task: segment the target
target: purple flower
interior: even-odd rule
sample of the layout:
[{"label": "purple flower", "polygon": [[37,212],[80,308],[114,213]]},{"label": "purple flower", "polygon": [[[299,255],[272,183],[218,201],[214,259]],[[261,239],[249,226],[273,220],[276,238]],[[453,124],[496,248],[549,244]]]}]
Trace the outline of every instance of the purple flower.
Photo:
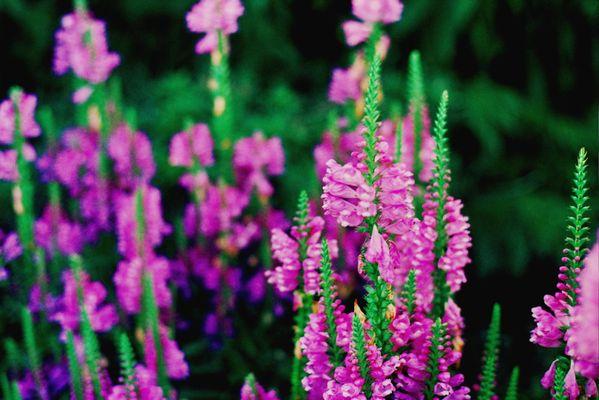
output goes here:
[{"label": "purple flower", "polygon": [[158,306],[164,308],[169,307],[172,302],[171,292],[168,285],[168,280],[170,276],[169,261],[161,257],[154,257],[148,260],[137,257],[130,260],[119,262],[114,278],[113,277],[116,288],[117,297],[122,308],[128,313],[132,314],[139,313],[141,308],[142,282],[143,273],[151,273],[152,277],[154,295]]},{"label": "purple flower", "polygon": [[84,243],[83,235],[81,227],[76,223],[69,221],[65,213],[58,207],[48,205],[44,211],[41,218],[36,221],[35,226],[35,235],[36,243],[41,247],[50,252],[59,251],[66,255],[79,253],[83,247]]},{"label": "purple flower", "polygon": [[143,223],[143,243],[139,242],[140,238],[137,237],[139,227],[138,226],[136,204],[137,192],[130,194],[121,194],[116,197],[116,212],[117,224],[118,246],[119,251],[125,258],[132,259],[145,254],[151,254],[154,247],[160,245],[164,236],[169,234],[171,230],[170,226],[163,220],[161,209],[161,195],[158,189],[147,185],[138,187],[143,198],[142,202],[144,222]]},{"label": "purple flower", "polygon": [[357,226],[361,224],[364,218],[376,215],[375,194],[374,188],[368,186],[361,172],[354,166],[348,163],[342,166],[334,160],[327,161],[327,172],[323,180],[323,208],[326,213],[337,219],[338,223],[342,226]]},{"label": "purple flower", "polygon": [[214,163],[213,152],[213,141],[208,126],[200,123],[193,126],[189,129],[178,133],[172,137],[169,150],[169,163],[173,166],[182,166],[192,168],[196,162],[201,166],[209,166]]},{"label": "purple flower", "polygon": [[[21,135],[25,137],[31,138],[39,136],[40,132],[40,128],[34,118],[35,110],[37,102],[36,96],[29,94],[21,93],[18,100],[19,128]],[[8,99],[0,102],[0,143],[8,145],[13,143],[15,131],[15,113],[13,99]]]},{"label": "purple flower", "polygon": [[259,196],[270,197],[273,193],[274,189],[268,180],[267,175],[274,176],[280,175],[284,172],[285,162],[285,158],[280,138],[276,137],[265,139],[261,132],[255,132],[252,137],[244,138],[238,141],[235,146],[233,158],[233,162],[238,184],[244,190],[249,193],[255,188]]},{"label": "purple flower", "polygon": [[[181,379],[186,378],[189,374],[189,368],[183,352],[179,348],[175,340],[169,337],[168,329],[160,324],[159,329],[160,341],[163,352],[163,359],[165,363],[168,376],[173,379]],[[144,345],[145,353],[145,363],[154,376],[156,376],[157,368],[156,348],[151,331],[146,332]]]},{"label": "purple flower", "polygon": [[[89,317],[93,331],[108,332],[118,321],[118,317],[114,305],[104,305],[102,304],[106,298],[107,292],[104,286],[99,282],[92,282],[89,276],[86,272],[80,272],[80,283],[83,296],[81,300]],[[81,315],[78,293],[78,286],[72,271],[68,270],[63,273],[64,291],[58,311],[51,316],[52,320],[56,321],[62,326],[63,334],[68,330],[77,330],[79,326]]]},{"label": "purple flower", "polygon": [[147,136],[141,132],[133,132],[126,124],[122,124],[111,134],[108,144],[108,153],[115,163],[114,167],[121,187],[131,189],[137,184],[149,182],[155,173],[156,168],[153,156],[151,143]]},{"label": "purple flower", "polygon": [[246,380],[244,384],[241,389],[240,396],[240,400],[279,400],[278,396],[274,390],[266,391],[259,383],[255,382],[252,384]]},{"label": "purple flower", "polygon": [[[566,374],[564,382],[565,392],[566,396],[571,400],[577,400],[580,392],[576,378],[574,367],[574,363],[573,360],[570,364],[570,368]],[[555,360],[551,365],[548,371],[546,371],[541,380],[541,385],[546,389],[552,390],[554,386],[555,373],[557,368],[558,360]]]},{"label": "purple flower", "polygon": [[329,375],[332,366],[327,353],[328,349],[328,345],[327,341],[329,336],[327,332],[326,319],[322,300],[318,305],[316,311],[309,316],[309,320],[304,332],[304,336],[299,341],[302,350],[302,354],[306,356],[307,362],[305,366],[305,371],[307,375],[303,378],[302,383],[303,387],[310,395],[310,399],[317,399],[321,398],[327,386],[327,384],[331,379]]},{"label": "purple flower", "polygon": [[239,0],[201,0],[193,6],[186,16],[187,25],[189,30],[196,33],[203,33],[207,34],[203,38],[199,40],[195,48],[196,53],[200,54],[212,52],[218,47],[218,33],[221,32],[226,35],[230,35],[238,30],[237,20],[244,13],[244,8]]},{"label": "purple flower", "polygon": [[108,397],[108,400],[166,400],[161,387],[157,385],[155,375],[145,367],[142,365],[137,365],[135,368],[135,376],[134,374],[135,384],[129,387],[123,384],[114,386],[111,391]]},{"label": "purple flower", "polygon": [[566,352],[573,360],[575,370],[583,376],[591,380],[599,379],[599,336],[597,332],[599,325],[599,243],[597,241],[584,260],[584,268],[578,278],[580,285],[579,303],[573,310],[570,329],[566,332],[566,339],[567,343]]},{"label": "purple flower", "polygon": [[56,44],[54,52],[54,72],[60,76],[71,70],[80,78],[96,85],[107,80],[111,72],[121,62],[118,54],[109,52],[106,38],[105,23],[99,20],[94,19],[88,11],[82,10],[76,10],[75,12],[65,15],[61,21],[61,28],[55,33]]},{"label": "purple flower", "polygon": [[361,91],[360,84],[363,78],[363,70],[358,71],[354,68],[345,69],[337,68],[333,70],[332,78],[329,87],[328,96],[329,100],[338,104],[343,104],[349,100],[358,100],[361,95]]},{"label": "purple flower", "polygon": [[397,21],[401,18],[401,14],[403,10],[403,4],[398,0],[352,0],[352,10],[354,15],[364,21],[372,23],[379,22],[389,24]]}]

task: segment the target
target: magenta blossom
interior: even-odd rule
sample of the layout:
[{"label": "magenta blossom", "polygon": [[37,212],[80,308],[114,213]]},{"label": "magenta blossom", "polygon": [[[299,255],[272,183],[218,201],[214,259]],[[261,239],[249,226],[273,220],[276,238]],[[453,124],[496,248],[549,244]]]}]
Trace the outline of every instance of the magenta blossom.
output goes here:
[{"label": "magenta blossom", "polygon": [[[22,136],[30,138],[39,136],[40,132],[40,128],[34,119],[34,115],[37,102],[36,96],[29,94],[21,93],[18,100],[18,111],[19,129]],[[0,144],[13,144],[15,130],[15,113],[14,104],[12,99],[8,99],[0,102]]]},{"label": "magenta blossom", "polygon": [[[168,329],[164,326],[160,324],[159,329],[160,341],[163,352],[163,358],[166,365],[167,375],[173,379],[181,379],[186,378],[189,374],[189,368],[184,356],[184,354],[179,348],[176,342],[169,335]],[[156,376],[157,368],[156,346],[153,338],[152,331],[147,331],[145,337],[145,341],[144,345],[145,353],[145,362],[151,372]]]},{"label": "magenta blossom", "polygon": [[401,17],[403,9],[403,4],[398,0],[352,0],[352,7],[353,14],[362,21],[348,21],[343,24],[343,28],[348,45],[353,46],[366,41],[369,37],[375,23],[389,24],[398,21]]},{"label": "magenta blossom", "polygon": [[274,190],[272,186],[268,180],[267,175],[274,176],[280,175],[284,172],[285,162],[285,156],[280,138],[276,137],[266,139],[261,132],[256,132],[250,137],[241,139],[236,143],[234,151],[233,162],[238,184],[248,193],[255,189],[260,196],[266,197],[270,197]]},{"label": "magenta blossom", "polygon": [[189,30],[196,33],[205,33],[204,37],[197,42],[195,49],[197,54],[209,53],[217,49],[219,38],[219,32],[225,35],[229,35],[236,32],[238,29],[237,19],[243,14],[244,10],[242,3],[238,0],[201,0],[193,6],[186,16],[187,25]]},{"label": "magenta blossom", "polygon": [[157,305],[164,308],[170,306],[172,302],[172,296],[168,285],[168,281],[170,274],[169,264],[166,259],[159,257],[154,257],[148,261],[141,258],[134,258],[129,261],[123,261],[119,262],[114,278],[116,289],[117,297],[122,308],[128,313],[132,314],[140,312],[141,307],[142,285],[143,273],[152,273],[153,290]]},{"label": "magenta blossom", "polygon": [[77,330],[81,321],[80,301],[82,301],[90,321],[93,330],[103,332],[109,331],[118,321],[118,317],[114,305],[104,305],[102,304],[106,298],[107,292],[104,286],[99,282],[92,282],[87,272],[80,272],[80,289],[83,297],[79,300],[78,287],[75,277],[72,272],[67,270],[63,273],[64,291],[58,311],[51,316],[52,319],[60,324],[64,333],[68,330]]},{"label": "magenta blossom", "polygon": [[138,183],[142,183],[149,182],[155,173],[156,168],[153,156],[151,143],[147,135],[141,132],[134,132],[126,124],[122,124],[111,134],[108,144],[108,153],[114,161],[114,168],[118,178],[121,187],[131,189]]},{"label": "magenta blossom", "polygon": [[111,391],[108,397],[108,400],[166,400],[161,387],[157,385],[156,379],[155,375],[142,365],[137,365],[135,368],[135,384],[129,387],[123,384],[114,386]]},{"label": "magenta blossom", "polygon": [[35,226],[35,237],[37,244],[46,250],[52,252],[57,250],[66,255],[75,254],[80,252],[84,244],[82,230],[77,223],[69,221],[66,214],[58,207],[48,205],[44,211],[41,218],[36,221]]},{"label": "magenta blossom", "polygon": [[[13,181],[13,182],[17,180],[19,176],[17,165],[17,150],[7,150],[5,151],[0,151],[0,180]],[[36,155],[35,151],[33,147],[26,143],[25,143],[23,147],[23,156],[26,161],[33,161],[36,159]]]},{"label": "magenta blossom", "polygon": [[242,387],[240,394],[240,400],[279,400],[279,398],[274,390],[266,391],[259,383],[255,382],[251,383],[246,380],[246,381]]},{"label": "magenta blossom", "polygon": [[56,44],[54,55],[54,72],[59,75],[64,75],[69,69],[80,78],[93,84],[97,84],[107,80],[111,72],[121,62],[118,54],[109,52],[106,38],[105,23],[99,20],[94,19],[88,11],[82,10],[76,10],[75,12],[65,15],[61,21],[61,27],[55,34]]},{"label": "magenta blossom", "polygon": [[199,166],[209,166],[214,163],[213,152],[213,141],[207,124],[196,124],[189,129],[178,133],[172,137],[170,144],[169,155],[169,163],[173,166],[182,166],[190,168],[196,164]]}]

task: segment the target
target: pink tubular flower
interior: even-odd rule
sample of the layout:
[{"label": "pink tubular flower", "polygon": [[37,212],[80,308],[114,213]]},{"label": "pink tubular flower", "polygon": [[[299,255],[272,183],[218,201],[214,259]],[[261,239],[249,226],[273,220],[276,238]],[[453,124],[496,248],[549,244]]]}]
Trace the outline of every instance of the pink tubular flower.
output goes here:
[{"label": "pink tubular flower", "polygon": [[188,130],[180,132],[173,136],[170,143],[169,156],[169,163],[173,166],[182,166],[190,168],[197,162],[199,166],[209,166],[214,163],[213,152],[213,141],[208,126],[201,123],[193,126]]},{"label": "pink tubular flower", "polygon": [[121,62],[118,54],[109,52],[107,42],[104,22],[94,19],[88,11],[78,10],[64,16],[61,21],[61,28],[55,33],[56,44],[54,54],[54,72],[59,75],[65,74],[69,69],[80,78],[96,85],[107,80],[111,72]]},{"label": "pink tubular flower", "polygon": [[[580,392],[576,379],[574,368],[574,363],[571,361],[569,370],[566,374],[564,383],[566,396],[571,400],[577,400]],[[554,385],[555,373],[557,368],[558,360],[556,360],[551,364],[550,369],[546,371],[541,380],[541,385],[546,389],[552,390]]]},{"label": "pink tubular flower", "polygon": [[[428,109],[424,108],[422,112],[423,118],[423,126],[421,132],[421,148],[417,155],[420,159],[422,167],[418,177],[422,182],[428,182],[433,176],[432,172],[434,164],[434,149],[435,145],[434,140],[430,132],[430,119],[428,113]],[[415,148],[415,134],[414,127],[413,112],[411,112],[403,121],[401,147],[401,161],[410,171],[414,172]]]},{"label": "pink tubular flower", "polygon": [[379,197],[381,214],[380,218],[380,222],[387,232],[399,235],[404,235],[413,228],[415,214],[413,204],[413,191],[414,181],[411,173],[399,165],[396,164],[385,168],[381,171],[381,177],[378,183],[380,188],[378,196]]},{"label": "pink tubular flower", "polygon": [[[40,128],[34,119],[34,115],[37,102],[36,96],[29,94],[21,93],[18,104],[19,124],[19,129],[22,136],[31,138],[39,136],[40,132]],[[15,128],[15,113],[13,99],[8,99],[0,102],[0,144],[12,144],[14,138]]]},{"label": "pink tubular flower", "polygon": [[346,355],[343,365],[336,368],[334,372],[334,379],[329,380],[325,391],[322,398],[324,400],[365,400],[367,399],[363,391],[364,379],[361,375],[358,364],[357,358],[352,348]]},{"label": "pink tubular flower", "polygon": [[372,23],[379,22],[387,24],[395,22],[400,19],[403,8],[403,4],[398,0],[352,0],[352,10],[354,15],[364,21]]},{"label": "pink tubular flower", "polygon": [[356,75],[351,69],[346,69],[336,68],[333,72],[329,88],[328,95],[329,100],[338,104],[343,104],[349,100],[358,100],[361,95],[361,90],[360,85],[361,81],[361,77]]},{"label": "pink tubular flower", "polygon": [[342,166],[334,160],[327,161],[327,172],[323,180],[324,185],[322,199],[325,213],[337,219],[338,223],[342,226],[357,226],[361,224],[364,218],[376,215],[376,207],[374,203],[375,195],[375,191],[373,187],[368,186],[361,172],[354,166],[348,163]]},{"label": "pink tubular flower", "polygon": [[591,380],[599,379],[599,336],[597,330],[599,326],[599,243],[597,241],[584,260],[585,266],[578,278],[580,286],[579,304],[574,308],[570,328],[566,334],[567,345],[566,352],[573,359],[575,370],[583,376]]},{"label": "pink tubular flower", "polygon": [[273,229],[271,233],[271,248],[274,260],[281,263],[273,269],[265,272],[268,282],[276,287],[279,292],[283,293],[290,292],[296,289],[298,285],[298,279],[301,267],[298,250],[299,244],[280,229]]},{"label": "pink tubular flower", "polygon": [[163,219],[161,209],[161,195],[158,189],[147,185],[139,187],[143,198],[142,205],[143,209],[144,227],[143,243],[138,243],[139,239],[137,236],[138,230],[137,212],[136,208],[137,192],[130,194],[121,194],[116,199],[116,210],[117,224],[118,246],[119,252],[128,259],[132,259],[143,255],[140,253],[151,254],[154,247],[160,245],[164,236],[170,233],[170,227]]},{"label": "pink tubular flower", "polygon": [[167,260],[161,257],[154,257],[149,261],[145,261],[141,258],[133,258],[132,260],[119,262],[114,278],[117,297],[121,306],[127,313],[134,314],[140,312],[141,307],[142,283],[142,279],[144,272],[148,272],[152,274],[153,289],[157,305],[163,308],[169,307],[172,302],[171,292],[168,286],[168,280],[170,275],[169,264]]},{"label": "pink tubular flower", "polygon": [[309,321],[304,331],[304,335],[299,341],[303,353],[307,359],[307,363],[305,366],[306,375],[302,381],[303,388],[308,392],[311,399],[320,399],[325,391],[327,384],[331,379],[329,375],[332,365],[327,354],[328,346],[328,336],[323,302],[320,301],[315,312],[309,316]]},{"label": "pink tubular flower", "polygon": [[[92,282],[88,274],[81,271],[80,280],[81,289],[83,294],[82,300],[93,330],[103,332],[109,331],[118,321],[118,317],[114,305],[102,305],[108,292],[100,282]],[[72,272],[68,270],[63,273],[64,291],[58,311],[51,316],[52,320],[57,321],[62,327],[63,333],[69,330],[76,330],[79,326],[81,315],[79,304],[78,287],[76,280]]]},{"label": "pink tubular flower", "polygon": [[50,252],[59,251],[66,255],[75,254],[80,252],[84,244],[82,231],[80,226],[76,223],[69,221],[66,215],[60,208],[49,205],[44,211],[41,218],[36,221],[35,226],[35,235],[36,243],[41,247]]},{"label": "pink tubular flower", "polygon": [[378,267],[382,278],[390,284],[394,281],[389,279],[390,274],[388,270],[391,266],[392,261],[390,255],[389,245],[383,236],[379,232],[377,227],[375,224],[365,253],[365,257],[367,261],[378,264]]},{"label": "pink tubular flower", "polygon": [[[189,375],[189,368],[183,352],[179,348],[175,340],[169,337],[168,329],[164,326],[160,324],[159,331],[161,348],[163,352],[163,359],[165,363],[168,377],[175,379],[183,379]],[[152,331],[147,331],[145,337],[145,362],[149,370],[156,376],[157,368],[156,346],[153,338]]]},{"label": "pink tubular flower", "polygon": [[121,187],[126,188],[133,188],[135,184],[149,182],[155,172],[156,168],[153,156],[151,143],[147,136],[141,132],[134,132],[125,124],[121,124],[112,134],[108,143],[108,153],[115,163],[115,170]]},{"label": "pink tubular flower", "polygon": [[255,382],[252,384],[246,380],[244,384],[241,389],[240,396],[240,400],[279,400],[278,396],[274,390],[266,391],[259,383]]},{"label": "pink tubular flower", "polygon": [[206,189],[204,201],[200,204],[200,227],[203,234],[207,236],[214,236],[220,233],[228,232],[232,228],[233,220],[240,216],[249,201],[249,197],[246,194],[235,187],[220,185],[222,186],[215,186],[209,185]]},{"label": "pink tubular flower", "polygon": [[235,146],[233,158],[233,163],[239,186],[249,194],[254,188],[260,196],[269,197],[272,195],[273,191],[272,185],[268,182],[266,175],[276,176],[280,175],[284,172],[285,158],[280,138],[276,137],[265,139],[261,132],[255,132],[252,137],[244,138],[238,141]]},{"label": "pink tubular flower", "polygon": [[161,387],[157,385],[155,376],[145,367],[142,365],[137,365],[135,368],[135,384],[129,387],[123,384],[114,386],[111,391],[108,397],[108,400],[166,400]]},{"label": "pink tubular flower", "polygon": [[[12,181],[16,181],[19,176],[17,166],[17,150],[7,150],[5,151],[0,151],[0,180]],[[36,159],[36,155],[35,151],[33,147],[26,143],[25,143],[23,147],[23,155],[26,161],[33,161]]]},{"label": "pink tubular flower", "polygon": [[238,25],[237,20],[244,13],[244,8],[239,0],[201,0],[193,6],[186,16],[187,25],[189,30],[196,33],[205,33],[206,35],[198,41],[195,50],[197,54],[209,53],[216,49],[218,45],[218,33],[221,32],[226,35],[230,35],[238,30]]}]

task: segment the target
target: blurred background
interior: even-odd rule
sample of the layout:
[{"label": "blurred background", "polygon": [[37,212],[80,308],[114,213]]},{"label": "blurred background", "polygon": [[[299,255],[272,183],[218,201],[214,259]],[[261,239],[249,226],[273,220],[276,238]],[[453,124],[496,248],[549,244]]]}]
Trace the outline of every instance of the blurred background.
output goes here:
[{"label": "blurred background", "polygon": [[[484,330],[488,324],[493,301],[503,304],[503,342],[499,382],[506,382],[511,366],[520,365],[528,398],[543,397],[538,382],[552,354],[538,349],[527,341],[532,324],[530,308],[541,303],[543,294],[553,292],[565,233],[571,175],[579,147],[588,147],[592,193],[592,230],[597,229],[597,100],[599,68],[598,21],[599,2],[595,0],[405,0],[403,19],[388,30],[392,40],[390,55],[384,65],[384,87],[387,98],[405,100],[407,58],[410,51],[419,49],[423,60],[428,101],[434,108],[443,88],[450,91],[450,138],[452,150],[453,194],[462,198],[471,222],[474,243],[468,283],[457,298],[466,320],[466,348],[462,368],[472,384],[479,370]],[[246,11],[240,22],[240,31],[232,37],[233,90],[238,102],[240,134],[247,135],[256,129],[282,137],[287,154],[287,172],[278,182],[278,205],[291,214],[298,191],[306,187],[317,196],[319,187],[313,168],[312,150],[327,125],[327,115],[332,106],[325,97],[332,67],[348,65],[350,51],[344,44],[340,24],[350,17],[351,7],[348,0],[245,0]],[[176,172],[166,164],[167,144],[172,134],[182,129],[184,117],[208,120],[211,101],[206,85],[208,58],[194,55],[196,36],[187,31],[183,17],[193,4],[193,0],[154,0],[90,1],[90,9],[107,23],[110,48],[123,58],[115,73],[121,78],[126,104],[137,108],[140,128],[151,136],[158,163],[157,185],[167,191],[176,187]],[[0,0],[0,94],[16,83],[39,96],[40,104],[51,106],[65,124],[72,121],[68,78],[54,78],[51,69],[53,36],[61,17],[72,8],[69,1],[43,0]],[[285,388],[286,372],[274,371],[273,363],[290,352],[290,344],[283,339],[278,353],[253,367],[260,381]],[[282,338],[290,337],[289,320],[274,325]],[[0,224],[8,224],[13,216],[4,209],[0,214]],[[8,201],[9,186],[0,186],[1,201]],[[168,201],[164,204],[166,216],[170,214]]]}]

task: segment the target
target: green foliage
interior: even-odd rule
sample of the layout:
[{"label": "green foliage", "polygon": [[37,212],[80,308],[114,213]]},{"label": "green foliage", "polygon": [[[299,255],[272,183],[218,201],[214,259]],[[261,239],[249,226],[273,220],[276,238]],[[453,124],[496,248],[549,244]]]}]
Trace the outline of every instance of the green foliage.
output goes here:
[{"label": "green foliage", "polygon": [[569,293],[569,301],[572,306],[577,305],[577,295],[576,290],[579,286],[577,279],[578,272],[583,266],[583,260],[586,253],[588,244],[590,240],[588,233],[590,229],[588,225],[589,219],[588,215],[589,206],[586,204],[588,200],[587,171],[587,154],[585,148],[580,148],[574,175],[572,194],[572,204],[570,208],[572,215],[568,217],[568,232],[569,236],[566,237],[566,245],[565,254],[567,258]]},{"label": "green foliage", "polygon": [[377,153],[376,145],[378,141],[377,134],[381,116],[379,102],[381,63],[379,55],[375,53],[369,62],[368,79],[368,86],[365,96],[365,101],[364,116],[362,122],[366,129],[363,136],[365,142],[364,153],[366,154],[365,163],[369,169],[365,175],[366,180],[369,185],[373,185],[377,178],[375,172],[377,165],[376,157]]},{"label": "green foliage", "polygon": [[337,295],[336,285],[332,276],[332,266],[328,243],[326,239],[322,239],[321,262],[321,282],[322,296],[327,325],[328,340],[328,345],[332,358],[333,365],[337,366],[341,364],[342,360],[341,350],[337,344],[337,328],[334,312],[334,305]]},{"label": "green foliage", "polygon": [[[447,188],[450,180],[448,139],[446,135],[447,131],[447,122],[448,94],[445,90],[441,96],[433,129],[435,142],[433,175],[434,174],[432,187],[434,198],[437,202],[436,215],[436,228],[437,236],[434,243],[435,265],[437,265],[442,256],[445,254],[448,238],[445,220],[445,207],[447,199]],[[437,318],[442,316],[445,310],[445,306],[450,294],[450,289],[447,283],[445,271],[438,268],[433,271],[433,279],[435,287],[432,315]]]},{"label": "green foliage", "polygon": [[519,369],[520,368],[516,367],[512,370],[510,377],[505,397],[505,400],[518,400],[518,387],[519,373]]},{"label": "green foliage", "polygon": [[444,355],[445,338],[446,334],[446,328],[439,317],[432,326],[432,332],[430,346],[430,350],[426,367],[426,371],[429,375],[425,385],[424,395],[427,400],[430,400],[435,398],[434,388],[438,381],[438,377],[441,372],[440,367],[440,361]]},{"label": "green foliage", "polygon": [[119,336],[118,345],[121,369],[121,375],[123,379],[123,383],[127,389],[129,395],[133,398],[134,393],[130,392],[135,390],[136,381],[135,372],[135,357],[133,349],[126,333],[121,333]]},{"label": "green foliage", "polygon": [[478,394],[478,400],[490,400],[494,394],[496,374],[500,341],[501,307],[496,303],[493,308],[492,316],[487,335],[483,359],[482,376],[480,386],[480,390]]},{"label": "green foliage", "polygon": [[415,306],[417,286],[416,285],[416,270],[411,269],[408,273],[405,283],[402,289],[401,297],[406,307],[407,312],[410,316],[413,313]]},{"label": "green foliage", "polygon": [[[407,87],[410,108],[409,111],[413,117],[414,145],[413,154],[419,155],[422,145],[422,132],[424,124],[424,113],[425,101],[424,81],[420,53],[417,51],[412,51],[409,56],[408,73],[408,89]],[[414,157],[414,176],[417,181],[422,167],[422,162],[420,157]]]},{"label": "green foliage", "polygon": [[143,314],[143,319],[146,335],[151,333],[154,344],[154,349],[156,356],[156,360],[158,376],[158,382],[165,394],[170,393],[170,384],[168,379],[162,346],[159,325],[159,311],[156,303],[156,299],[154,293],[152,277],[151,273],[145,273],[143,277],[143,289],[142,294]]},{"label": "green foliage", "polygon": [[71,389],[74,395],[76,400],[83,400],[83,391],[82,376],[75,346],[74,339],[72,331],[67,331],[66,349],[70,378]]},{"label": "green foliage", "polygon": [[364,380],[363,390],[367,398],[370,398],[372,379],[370,373],[369,362],[367,356],[366,340],[363,325],[357,312],[354,312],[352,323],[352,343],[355,354],[361,375]]},{"label": "green foliage", "polygon": [[568,400],[569,396],[566,394],[565,381],[565,377],[567,373],[567,366],[564,365],[564,363],[558,361],[556,366],[553,385],[553,396],[554,400]]}]

